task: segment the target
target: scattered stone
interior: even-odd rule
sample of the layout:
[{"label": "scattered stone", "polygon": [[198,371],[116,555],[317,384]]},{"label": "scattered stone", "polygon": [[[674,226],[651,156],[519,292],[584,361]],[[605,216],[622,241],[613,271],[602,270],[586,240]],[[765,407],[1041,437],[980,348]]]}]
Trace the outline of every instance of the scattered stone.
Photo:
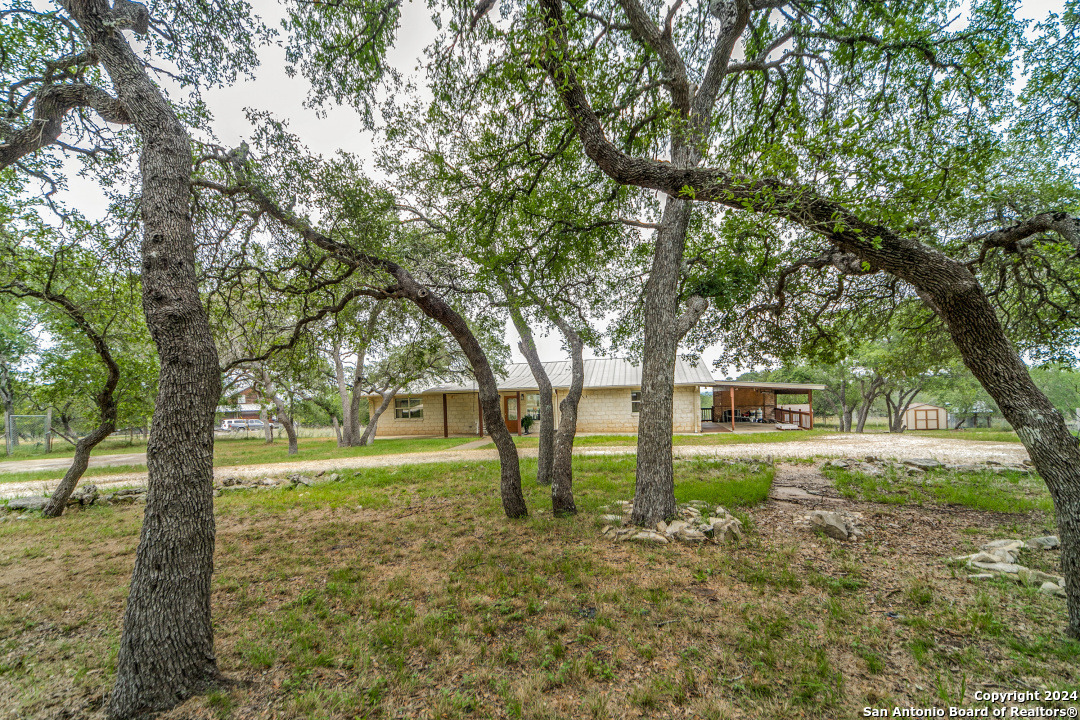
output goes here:
[{"label": "scattered stone", "polygon": [[1026,585],[1031,586],[1042,585],[1048,583],[1059,584],[1063,583],[1063,578],[1021,566],[1021,568],[1017,573],[1020,581]]},{"label": "scattered stone", "polygon": [[681,520],[674,520],[666,526],[666,530],[660,530],[665,534],[670,535],[674,535],[681,531],[682,529],[690,527],[690,524]]},{"label": "scattered stone", "polygon": [[713,513],[712,512],[713,517],[727,518],[731,518],[732,516],[730,512],[722,506],[717,505]]},{"label": "scattered stone", "polygon": [[315,477],[322,477],[326,472],[326,470],[322,470],[317,473],[316,473]]},{"label": "scattered stone", "polygon": [[606,515],[601,516],[601,520],[609,526],[621,527],[624,523],[623,515],[606,514]]},{"label": "scattered stone", "polygon": [[714,518],[711,525],[713,531],[712,538],[715,542],[723,543],[741,540],[743,531],[742,522],[735,518],[721,519]]},{"label": "scattered stone", "polygon": [[902,461],[904,464],[921,470],[925,470],[938,469],[943,467],[943,464],[936,460],[931,458],[914,458]]},{"label": "scattered stone", "polygon": [[1039,589],[1041,593],[1057,595],[1061,597],[1065,597],[1066,593],[1064,588],[1052,582],[1047,581],[1042,584]]},{"label": "scattered stone", "polygon": [[1024,548],[1024,542],[1017,539],[1000,539],[983,544],[980,549],[986,551],[991,551],[997,549],[1006,549],[1011,551],[1015,551]]},{"label": "scattered stone", "polygon": [[332,482],[340,482],[342,478],[340,474],[338,473],[332,473],[328,479]]},{"label": "scattered stone", "polygon": [[1024,547],[1030,549],[1050,550],[1059,547],[1060,541],[1057,536],[1043,536],[1030,539],[1024,543]]},{"label": "scattered stone", "polygon": [[48,503],[49,499],[43,496],[29,496],[31,497],[16,498],[9,500],[6,508],[9,512],[22,511],[42,511]]},{"label": "scattered stone", "polygon": [[974,582],[995,579],[997,575],[990,573],[981,573],[977,574],[967,575],[967,580],[970,582]]},{"label": "scattered stone", "polygon": [[851,530],[843,517],[837,513],[828,511],[817,510],[810,513],[809,517],[811,524],[814,529],[819,529],[829,536],[835,539],[845,541],[851,538],[852,534]]},{"label": "scattered stone", "polygon": [[684,542],[693,543],[704,542],[707,538],[704,533],[690,527],[683,527],[676,533],[676,538]]},{"label": "scattered stone", "polygon": [[968,564],[972,567],[1007,574],[1016,574],[1024,567],[1016,564],[996,562],[977,562],[973,561]]},{"label": "scattered stone", "polygon": [[300,474],[293,474],[288,477],[288,479],[294,486],[298,485],[302,485],[306,487],[311,487],[313,484],[312,479]]},{"label": "scattered stone", "polygon": [[648,543],[661,544],[668,544],[668,539],[661,533],[649,530],[642,530],[633,534],[630,539],[635,541]]}]

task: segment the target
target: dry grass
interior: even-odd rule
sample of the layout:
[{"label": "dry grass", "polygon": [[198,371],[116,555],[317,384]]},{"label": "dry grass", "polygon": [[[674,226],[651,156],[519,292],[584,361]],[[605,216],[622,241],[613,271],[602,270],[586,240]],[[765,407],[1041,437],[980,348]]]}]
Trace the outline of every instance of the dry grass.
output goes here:
[{"label": "dry grass", "polygon": [[[772,471],[689,460],[678,464],[680,494],[743,499],[749,534],[741,546],[648,547],[600,539],[598,520],[602,505],[633,493],[633,458],[577,458],[579,517],[560,521],[543,512],[546,491],[526,483],[532,518],[512,523],[500,515],[495,463],[390,468],[346,474],[346,481],[301,491],[261,490],[229,494],[218,500],[218,542],[213,602],[220,665],[238,684],[187,702],[165,718],[776,718],[861,716],[862,706],[945,706],[979,688],[1077,687],[1078,645],[1058,637],[1065,620],[1064,601],[1003,583],[966,584],[962,572],[941,560],[997,536],[1043,534],[1050,524],[1044,512],[1006,515],[851,503],[866,514],[871,530],[865,541],[847,545],[793,528],[791,514],[808,508],[759,499]],[[0,523],[0,718],[95,717],[111,684],[120,621],[142,507],[112,507],[72,513],[56,521],[33,519]],[[1035,559],[1051,567],[1053,552]]]}]

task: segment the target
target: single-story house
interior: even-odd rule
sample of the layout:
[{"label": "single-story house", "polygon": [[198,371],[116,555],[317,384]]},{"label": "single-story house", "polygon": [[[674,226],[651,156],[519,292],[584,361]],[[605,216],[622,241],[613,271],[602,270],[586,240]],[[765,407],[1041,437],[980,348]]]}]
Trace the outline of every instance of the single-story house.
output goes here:
[{"label": "single-story house", "polygon": [[917,403],[909,406],[904,416],[904,423],[908,430],[929,430],[948,429],[948,413],[945,408],[924,403]]},{"label": "single-story house", "polygon": [[[447,384],[400,393],[379,420],[376,436],[484,434],[483,422],[476,382]],[[637,433],[639,420],[641,367],[624,359],[592,359],[584,361],[584,387],[578,410],[577,431],[581,433]],[[679,359],[674,367],[673,432],[678,433],[698,433],[705,429],[724,430],[729,428],[713,424],[713,409],[700,407],[700,389],[716,385],[713,377],[703,362],[692,363]],[[509,432],[519,434],[523,432],[521,420],[525,415],[539,420],[539,394],[537,384],[527,363],[508,365],[506,376],[498,382],[502,414]],[[568,391],[571,378],[571,361],[543,362],[552,386],[556,428],[560,422],[558,405]],[[824,386],[782,384],[786,390],[804,394]],[[373,414],[382,398],[373,395],[368,397],[370,410]],[[775,391],[769,394],[775,407]]]}]

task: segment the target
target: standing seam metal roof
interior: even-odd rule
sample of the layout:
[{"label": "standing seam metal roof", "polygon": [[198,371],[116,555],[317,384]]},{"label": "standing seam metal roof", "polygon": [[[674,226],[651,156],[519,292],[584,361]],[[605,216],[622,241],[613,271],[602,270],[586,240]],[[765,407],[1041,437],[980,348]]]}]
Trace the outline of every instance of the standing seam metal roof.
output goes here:
[{"label": "standing seam metal roof", "polygon": [[[641,387],[641,366],[624,359],[599,358],[584,361],[584,389]],[[707,386],[715,384],[711,374],[702,360],[692,363],[678,358],[675,368],[674,384],[678,386]],[[507,366],[507,376],[497,382],[499,390],[537,390],[538,386],[527,363],[516,363]],[[554,361],[542,363],[554,388],[569,388],[572,374],[571,361]],[[445,384],[422,390],[413,390],[411,394],[469,392],[477,391],[475,380],[465,384]]]}]

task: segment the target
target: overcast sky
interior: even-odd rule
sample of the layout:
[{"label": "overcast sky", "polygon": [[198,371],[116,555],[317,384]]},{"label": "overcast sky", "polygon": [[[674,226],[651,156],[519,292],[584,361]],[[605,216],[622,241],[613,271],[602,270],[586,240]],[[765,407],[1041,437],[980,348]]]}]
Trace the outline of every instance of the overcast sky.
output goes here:
[{"label": "overcast sky", "polygon": [[[312,150],[329,155],[343,149],[370,160],[375,139],[370,133],[359,130],[360,124],[352,111],[346,108],[328,108],[321,115],[303,106],[309,84],[299,76],[291,78],[285,74],[284,50],[276,45],[260,49],[261,65],[254,80],[244,81],[230,87],[205,93],[205,99],[215,118],[214,132],[226,146],[235,146],[252,131],[244,112],[245,108],[268,111],[277,117],[288,119],[290,127]],[[402,7],[402,23],[388,61],[404,74],[412,74],[423,57],[423,49],[434,39],[436,31],[425,3],[409,0]],[[90,209],[101,197],[94,187],[75,178],[67,200],[92,216]],[[1049,12],[1061,12],[1063,0],[1023,0],[1019,12],[1020,17],[1036,20],[1044,19]],[[282,16],[281,5],[273,0],[251,0],[255,9],[269,25],[277,26]],[[537,337],[540,355],[543,360],[565,359],[565,354],[557,337]],[[516,348],[517,334],[508,322],[507,342],[511,346],[515,363],[524,361]],[[711,367],[717,352],[711,348],[702,357]],[[723,368],[713,373],[718,377],[734,372],[733,368]],[[373,163],[368,161],[366,170],[374,171]],[[497,7],[491,10],[492,16],[499,12]]]}]

